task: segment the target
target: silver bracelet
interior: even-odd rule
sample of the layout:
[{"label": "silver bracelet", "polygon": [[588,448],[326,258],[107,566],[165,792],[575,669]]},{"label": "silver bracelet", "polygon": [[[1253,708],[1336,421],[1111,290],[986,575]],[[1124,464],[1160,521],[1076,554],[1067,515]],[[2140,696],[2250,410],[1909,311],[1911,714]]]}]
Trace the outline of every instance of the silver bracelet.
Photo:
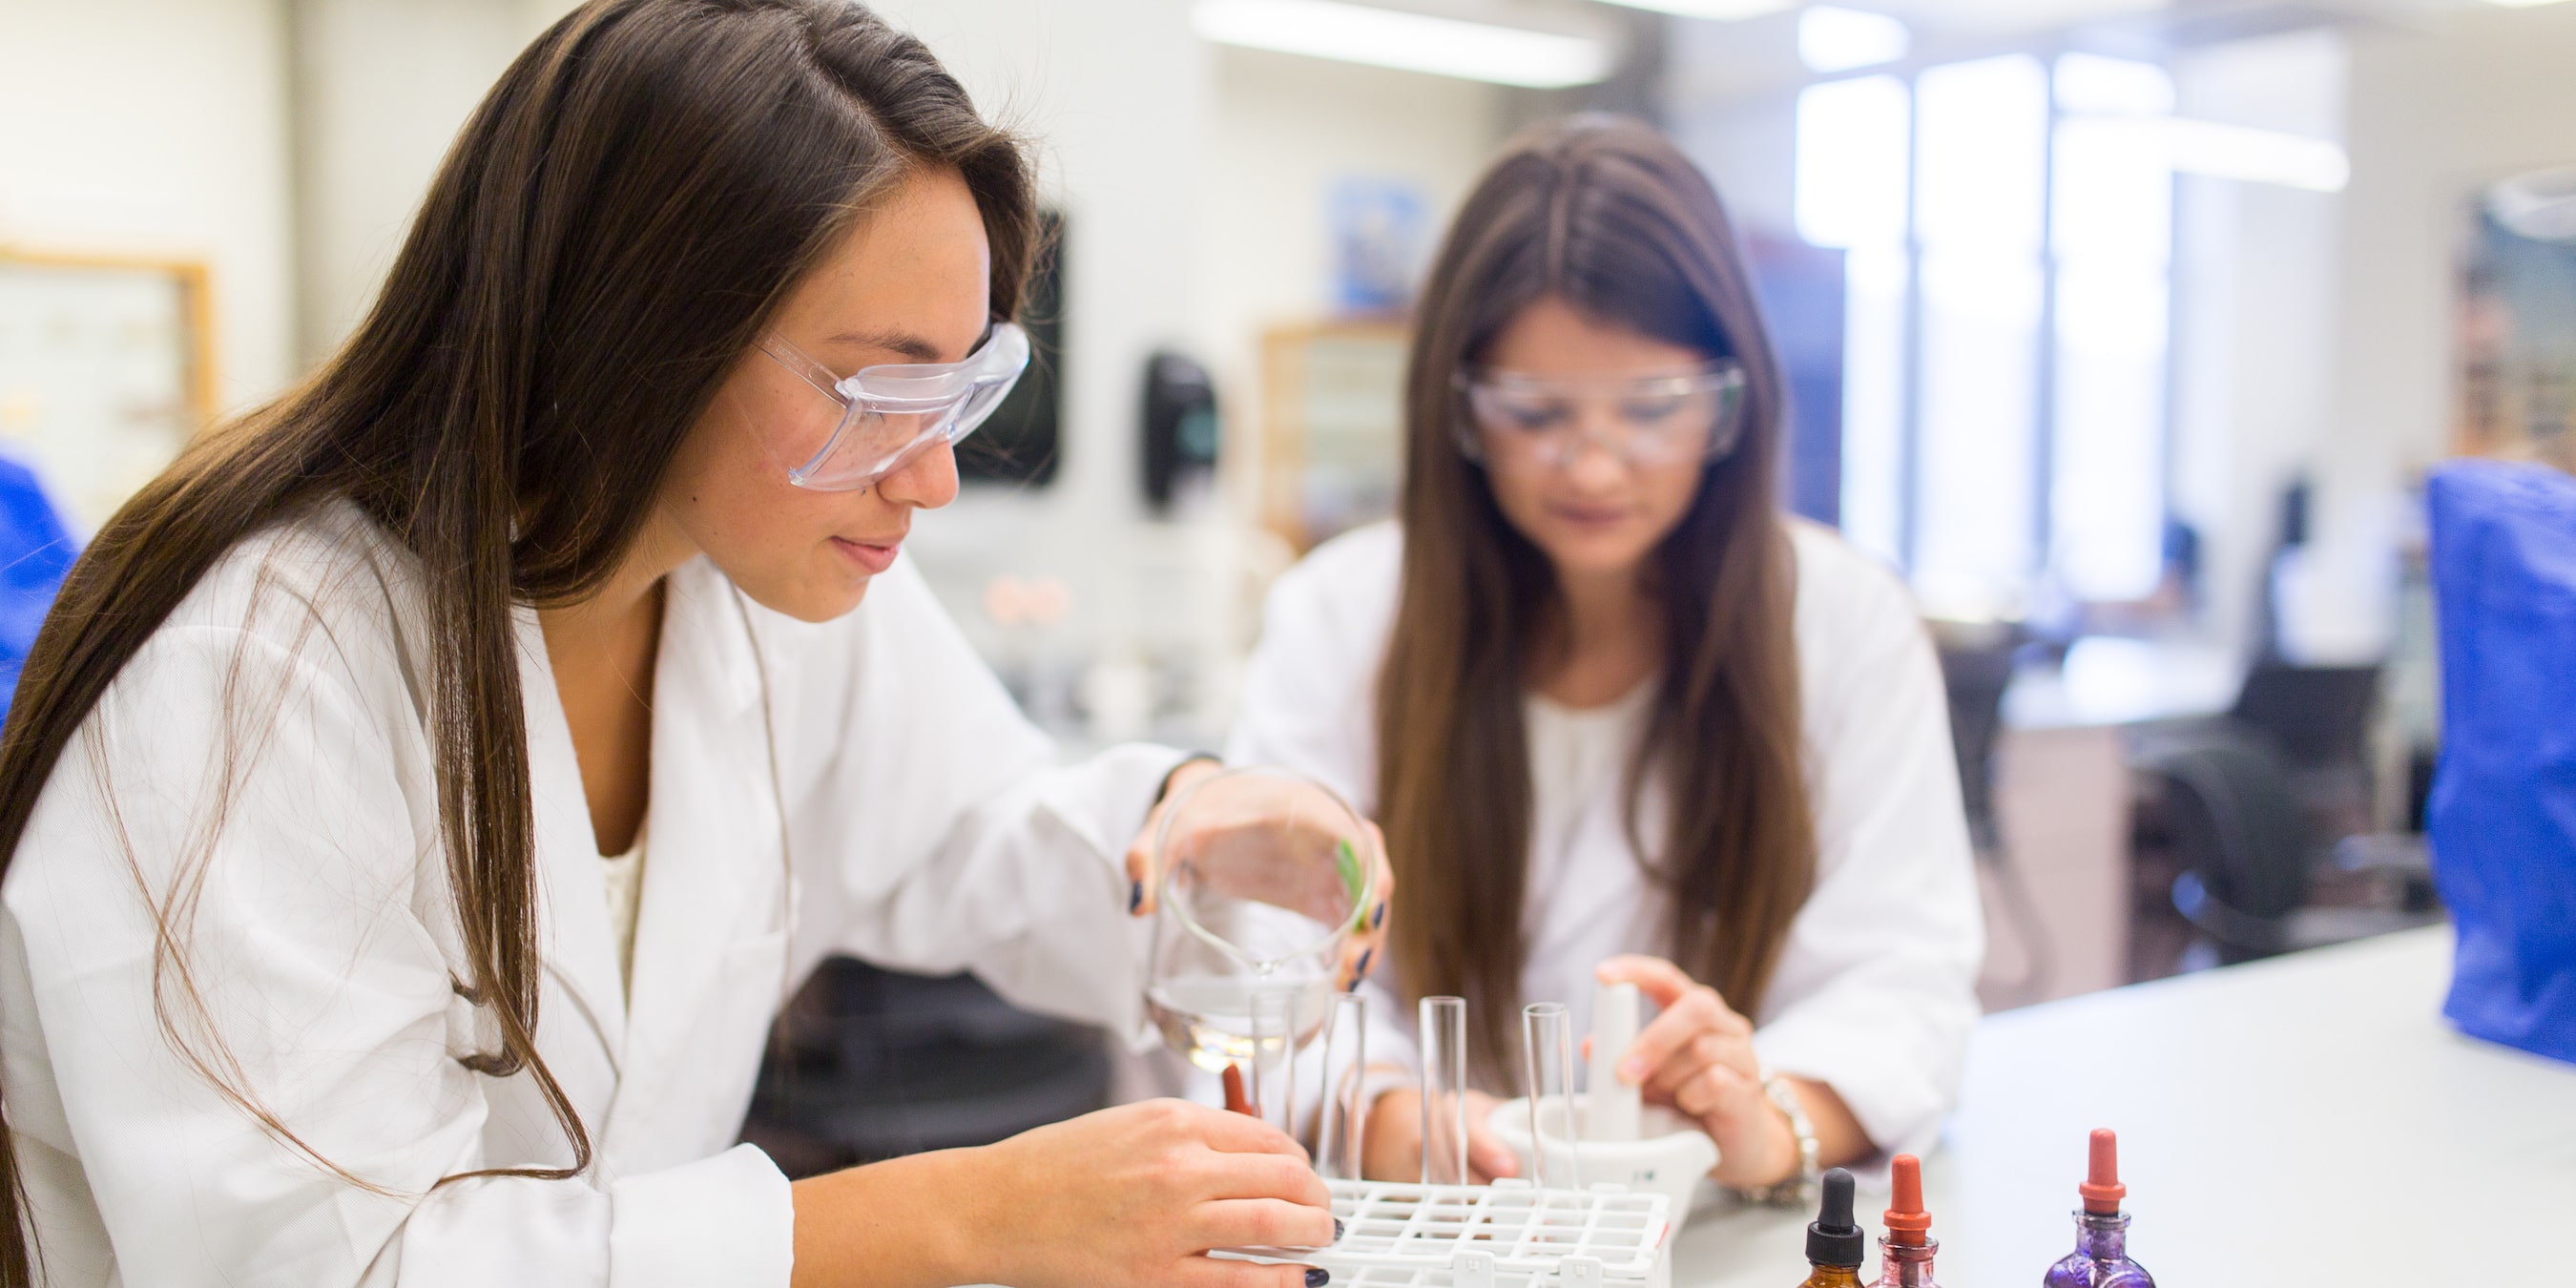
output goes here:
[{"label": "silver bracelet", "polygon": [[1795,1175],[1780,1182],[1740,1191],[1748,1201],[1773,1206],[1802,1208],[1813,1202],[1820,1171],[1818,1164],[1819,1144],[1809,1117],[1787,1079],[1764,1069],[1761,1074],[1761,1085],[1767,1097],[1785,1116],[1798,1148],[1800,1165]]}]

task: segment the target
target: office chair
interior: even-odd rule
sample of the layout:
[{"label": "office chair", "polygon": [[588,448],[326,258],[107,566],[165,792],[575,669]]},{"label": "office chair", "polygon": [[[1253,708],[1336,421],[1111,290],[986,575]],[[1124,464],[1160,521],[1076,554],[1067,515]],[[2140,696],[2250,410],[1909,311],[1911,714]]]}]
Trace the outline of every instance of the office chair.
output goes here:
[{"label": "office chair", "polygon": [[[2142,780],[2142,794],[2182,870],[2171,885],[2174,908],[2198,931],[2221,962],[2242,961],[2438,921],[2420,845],[2408,846],[2401,839],[2348,834],[2342,822],[2367,800],[2366,742],[2380,684],[2378,667],[2299,667],[2268,660],[2252,671],[2226,716],[2142,727],[2131,736],[2131,766]],[[2405,889],[2395,907],[2311,905],[2315,875],[2328,869],[2394,881]]]}]

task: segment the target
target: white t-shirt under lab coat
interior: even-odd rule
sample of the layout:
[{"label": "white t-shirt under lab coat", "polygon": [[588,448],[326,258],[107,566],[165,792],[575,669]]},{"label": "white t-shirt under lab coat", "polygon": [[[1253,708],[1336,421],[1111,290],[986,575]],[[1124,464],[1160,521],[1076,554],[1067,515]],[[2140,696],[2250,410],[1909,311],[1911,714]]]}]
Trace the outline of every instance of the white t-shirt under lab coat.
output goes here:
[{"label": "white t-shirt under lab coat", "polygon": [[[1796,639],[1810,792],[1820,856],[1816,888],[1793,924],[1771,988],[1755,1015],[1757,1052],[1770,1068],[1832,1085],[1883,1150],[1926,1148],[1955,1098],[1966,1038],[1978,1012],[1973,985],[1983,951],[1982,929],[1938,666],[1909,596],[1892,576],[1821,527],[1794,522]],[[1654,693],[1651,683],[1605,707],[1575,711],[1535,695],[1526,701],[1533,804],[1524,932],[1530,950],[1520,978],[1524,999],[1568,1003],[1578,1034],[1589,1030],[1597,962],[1623,952],[1664,955],[1668,904],[1631,844],[1623,813],[1626,761]],[[1402,538],[1394,525],[1374,525],[1328,542],[1279,579],[1271,593],[1228,760],[1294,766],[1323,780],[1368,813],[1376,810],[1375,692],[1397,606]],[[1413,1063],[1413,1019],[1388,971],[1370,985],[1369,1061]],[[1664,796],[1650,775],[1637,830],[1652,846],[1663,834]]]},{"label": "white t-shirt under lab coat", "polygon": [[[489,1018],[455,993],[464,966],[439,828],[422,681],[428,662],[416,563],[350,504],[335,503],[249,539],[224,557],[126,667],[54,769],[0,893],[0,1080],[47,1283],[162,1288],[204,1285],[611,1286],[785,1285],[794,1213],[788,1181],[759,1149],[736,1143],[770,1021],[790,987],[831,951],[923,973],[972,968],[1017,1003],[1138,1033],[1141,966],[1119,858],[1176,752],[1128,747],[1063,770],[905,563],[878,578],[861,608],[831,623],[806,624],[754,607],[702,559],[671,575],[653,694],[650,839],[628,992],[572,745],[533,612],[517,615],[540,890],[540,1049],[596,1143],[594,1167],[574,1179],[442,1178],[493,1167],[568,1167],[573,1156],[526,1072],[495,1079],[459,1062],[499,1046]],[[182,1034],[219,1036],[236,1082],[318,1154],[376,1187],[350,1185],[262,1128],[176,1054],[153,1014],[153,897],[183,868],[203,874],[182,937],[205,1011],[172,1010]],[[237,770],[210,856],[181,864],[198,847],[227,762]]]}]

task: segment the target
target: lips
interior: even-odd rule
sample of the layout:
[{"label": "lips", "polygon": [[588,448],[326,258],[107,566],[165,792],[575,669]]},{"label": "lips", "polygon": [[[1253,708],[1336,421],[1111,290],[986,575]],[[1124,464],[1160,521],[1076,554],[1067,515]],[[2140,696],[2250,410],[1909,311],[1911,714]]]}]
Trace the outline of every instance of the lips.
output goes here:
[{"label": "lips", "polygon": [[1554,506],[1549,509],[1555,519],[1578,527],[1595,528],[1614,526],[1626,520],[1631,513],[1625,509],[1570,506]]},{"label": "lips", "polygon": [[868,575],[882,574],[894,564],[900,552],[900,538],[885,542],[861,542],[835,536],[830,539],[833,546]]}]

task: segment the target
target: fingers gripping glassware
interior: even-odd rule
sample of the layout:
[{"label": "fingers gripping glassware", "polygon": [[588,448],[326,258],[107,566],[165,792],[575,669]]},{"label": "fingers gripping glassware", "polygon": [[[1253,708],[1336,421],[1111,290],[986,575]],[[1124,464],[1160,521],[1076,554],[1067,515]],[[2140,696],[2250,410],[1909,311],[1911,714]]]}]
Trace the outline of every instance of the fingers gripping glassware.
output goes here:
[{"label": "fingers gripping glassware", "polygon": [[1335,794],[1312,779],[1281,768],[1246,767],[1204,777],[1175,799],[1155,838],[1158,902],[1152,932],[1146,1000],[1149,1013],[1170,1046],[1210,1073],[1244,1063],[1252,1054],[1252,1001],[1257,991],[1286,990],[1295,995],[1292,1041],[1301,1047],[1315,1036],[1327,1017],[1345,944],[1375,903],[1377,856],[1364,820]]},{"label": "fingers gripping glassware", "polygon": [[997,408],[1027,365],[1031,347],[1025,332],[1012,322],[995,322],[977,350],[956,363],[877,365],[843,378],[774,332],[762,338],[760,350],[823,396],[802,413],[762,427],[762,441],[795,486],[822,491],[860,491],[911,462],[937,443],[955,443],[974,431]]},{"label": "fingers gripping glassware", "polygon": [[1638,379],[1563,380],[1496,371],[1461,373],[1455,381],[1469,414],[1461,428],[1461,447],[1471,460],[1562,469],[1571,463],[1585,444],[1597,444],[1634,468],[1717,461],[1731,453],[1741,434],[1746,377],[1740,364],[1723,359],[1691,372]]}]

